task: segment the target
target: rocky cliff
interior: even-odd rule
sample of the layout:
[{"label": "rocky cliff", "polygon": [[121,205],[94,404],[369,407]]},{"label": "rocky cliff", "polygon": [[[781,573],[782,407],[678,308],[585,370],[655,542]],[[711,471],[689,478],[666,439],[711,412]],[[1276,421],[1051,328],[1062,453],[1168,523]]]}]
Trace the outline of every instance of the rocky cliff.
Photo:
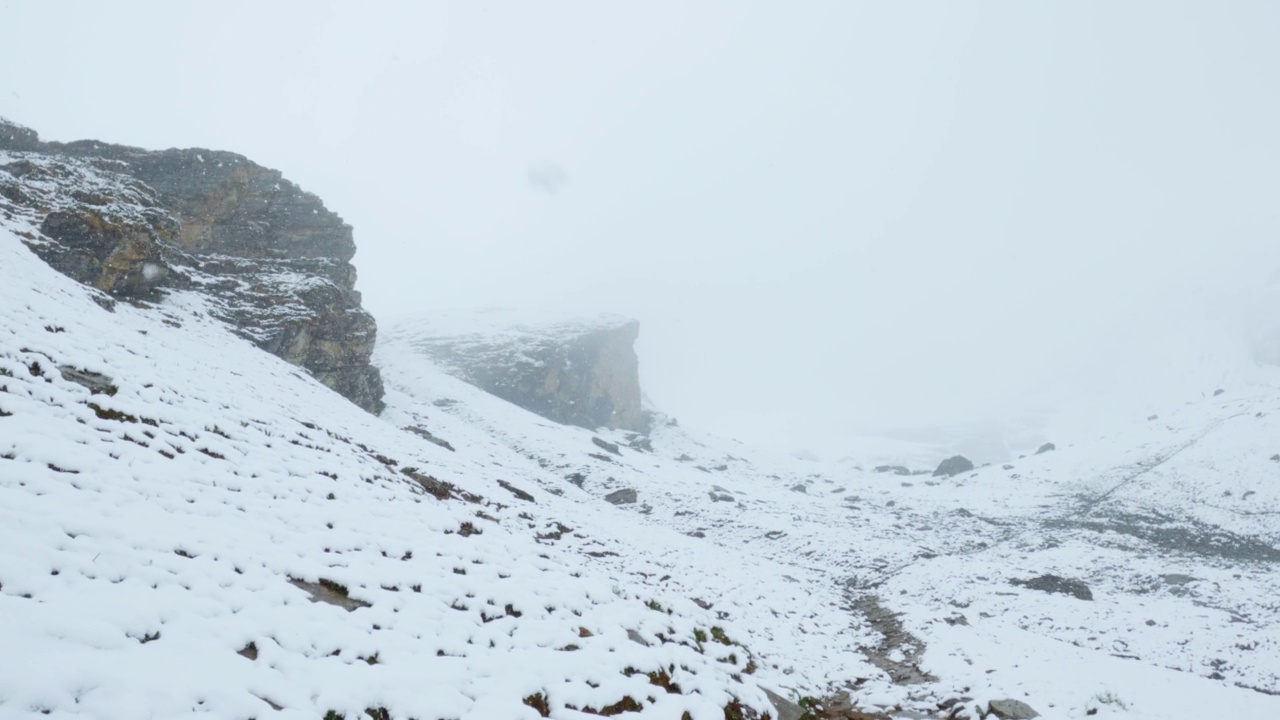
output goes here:
[{"label": "rocky cliff", "polygon": [[398,324],[385,333],[385,342],[411,352],[424,354],[450,373],[494,395],[556,422],[593,429],[604,427],[647,433],[648,417],[642,406],[635,342],[639,333],[639,322],[621,316],[605,315],[589,319],[550,322],[500,310],[466,315],[443,315]]},{"label": "rocky cliff", "polygon": [[59,271],[104,292],[99,303],[108,309],[115,299],[147,301],[173,290],[198,290],[211,302],[211,311],[260,347],[310,372],[318,380],[372,413],[383,410],[380,372],[369,363],[377,333],[374,320],[361,306],[352,259],[355,249],[351,228],[313,196],[273,171],[234,153],[195,149],[154,151],[90,141],[68,143],[42,142],[35,132],[0,119],[0,213],[28,221],[27,245]]}]

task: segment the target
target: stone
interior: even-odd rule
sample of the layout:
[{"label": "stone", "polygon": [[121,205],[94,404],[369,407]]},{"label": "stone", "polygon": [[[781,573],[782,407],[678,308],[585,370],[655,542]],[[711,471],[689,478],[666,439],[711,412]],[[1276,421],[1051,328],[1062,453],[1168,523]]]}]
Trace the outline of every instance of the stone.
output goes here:
[{"label": "stone", "polygon": [[1003,720],[1030,720],[1041,715],[1025,703],[1014,699],[991,700],[988,705],[987,714]]},{"label": "stone", "polygon": [[910,475],[911,471],[907,467],[899,465],[881,465],[874,468],[875,472],[880,473],[884,473],[891,472],[897,475]]},{"label": "stone", "polygon": [[162,256],[160,235],[155,228],[139,223],[130,223],[86,207],[50,212],[39,227],[42,233],[59,245],[40,255],[53,267],[79,281],[117,297],[142,298],[149,296],[169,274],[169,269]]},{"label": "stone", "polygon": [[807,493],[807,486],[802,483],[794,484],[790,489],[794,492],[803,493]]},{"label": "stone", "polygon": [[778,720],[801,720],[806,717],[805,709],[766,687],[761,687],[767,697],[777,713]]},{"label": "stone", "polygon": [[78,384],[88,389],[92,395],[103,394],[113,397],[119,390],[111,378],[101,373],[76,368],[72,366],[59,366],[59,371],[63,379]]},{"label": "stone", "polygon": [[27,151],[36,150],[39,145],[38,134],[34,131],[11,122],[0,117],[0,150]]},{"label": "stone", "polygon": [[624,488],[607,494],[604,498],[607,502],[615,505],[634,504],[637,500],[638,495],[636,489]]},{"label": "stone", "polygon": [[592,441],[596,446],[609,452],[615,455],[621,455],[619,446],[615,443],[608,442],[598,437],[592,437]]},{"label": "stone", "polygon": [[499,486],[508,491],[518,499],[529,502],[536,502],[534,496],[526,491],[515,486],[507,481],[499,479],[497,482]]},{"label": "stone", "polygon": [[452,452],[456,452],[455,448],[447,441],[431,433],[427,428],[420,426],[410,426],[403,428],[431,442]]},{"label": "stone", "polygon": [[1037,450],[1035,454],[1038,455],[1046,453],[1052,451],[1056,450],[1056,445],[1051,442],[1046,442],[1040,446]]},{"label": "stone", "polygon": [[963,456],[957,455],[942,461],[933,473],[933,476],[940,476],[951,477],[961,473],[970,471],[974,469],[973,463]]},{"label": "stone", "polygon": [[636,433],[630,433],[627,438],[627,446],[638,451],[653,452],[653,448],[651,440],[647,435]]},{"label": "stone", "polygon": [[1052,574],[1045,574],[1028,580],[1010,579],[1010,584],[1044,592],[1070,595],[1082,600],[1094,600],[1089,586],[1082,581],[1063,577]]}]

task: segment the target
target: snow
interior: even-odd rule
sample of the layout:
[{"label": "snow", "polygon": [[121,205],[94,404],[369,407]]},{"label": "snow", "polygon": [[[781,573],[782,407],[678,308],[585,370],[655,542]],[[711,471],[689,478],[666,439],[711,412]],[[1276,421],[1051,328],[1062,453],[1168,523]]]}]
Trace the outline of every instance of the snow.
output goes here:
[{"label": "snow", "polygon": [[[52,271],[22,244],[21,219],[0,223],[0,638],[0,717],[318,718],[331,710],[353,719],[377,707],[398,718],[536,718],[523,699],[541,692],[555,718],[577,718],[629,696],[642,704],[641,718],[720,718],[730,698],[770,711],[763,687],[793,699],[847,686],[861,707],[929,709],[948,697],[966,697],[967,708],[999,698],[1022,699],[1047,718],[1269,718],[1280,717],[1280,574],[1276,573],[1280,519],[1280,385],[1274,379],[1168,408],[1106,437],[1055,438],[1058,450],[946,479],[873,472],[865,465],[794,460],[655,420],[651,453],[630,447],[629,433],[560,426],[486,394],[438,368],[416,348],[420,340],[462,330],[482,338],[509,332],[510,317],[483,326],[413,321],[385,331],[375,357],[387,384],[388,409],[377,419],[226,329],[200,294],[178,291],[156,305],[99,307],[92,291]],[[911,643],[884,640],[885,619],[863,615],[868,598],[879,602],[923,648],[918,663],[934,680],[904,686],[859,648],[880,648],[888,662],[911,662]],[[1094,600],[1047,594],[1008,583],[1048,573],[1088,581]],[[854,456],[888,462],[921,446],[852,447]],[[116,390],[95,394],[58,368],[101,373]],[[602,497],[625,487],[638,491],[635,505],[613,506]],[[662,668],[683,692],[667,693],[644,674]],[[620,455],[604,459],[592,437],[620,444]],[[453,446],[454,452],[404,429],[422,428]]]}]

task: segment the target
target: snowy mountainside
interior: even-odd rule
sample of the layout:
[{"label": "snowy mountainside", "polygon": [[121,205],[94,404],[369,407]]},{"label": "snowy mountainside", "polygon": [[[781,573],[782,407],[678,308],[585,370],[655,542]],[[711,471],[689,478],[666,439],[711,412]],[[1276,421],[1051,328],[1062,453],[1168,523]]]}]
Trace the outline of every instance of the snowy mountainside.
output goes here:
[{"label": "snowy mountainside", "polygon": [[[852,685],[861,707],[924,711],[944,705],[955,713],[1002,698],[1023,700],[1046,717],[1199,718],[1203,717],[1280,717],[1280,462],[1270,459],[1280,448],[1280,382],[1246,387],[1177,407],[1152,420],[1138,419],[1123,432],[951,477],[905,475],[779,457],[673,426],[659,415],[649,436],[561,427],[500,401],[454,378],[417,351],[409,324],[389,328],[374,355],[388,386],[386,418],[401,426],[421,426],[466,454],[486,455],[586,514],[591,505],[635,498],[619,507],[662,539],[673,529],[696,544],[686,557],[664,559],[706,568],[706,588],[741,591],[714,576],[725,554],[737,574],[751,577],[757,596],[720,596],[753,623],[762,680],[800,695]],[[779,609],[775,593],[799,590],[811,602],[805,609]],[[630,549],[603,562],[640,573]],[[784,568],[783,584],[761,571],[772,564]]]},{"label": "snowy mountainside", "polygon": [[111,312],[93,301],[98,293],[50,269],[7,227],[0,228],[0,541],[0,717],[453,718],[587,717],[588,712],[627,708],[644,717],[724,718],[726,707],[772,710],[754,675],[749,649],[717,642],[746,637],[737,617],[724,617],[655,582],[648,587],[589,554],[597,542],[624,549],[648,534],[598,521],[575,533],[551,521],[558,509],[515,498],[498,480],[518,488],[531,482],[487,457],[451,451],[366,414],[300,370],[254,347],[214,318],[198,293],[174,291],[156,306],[117,303]]}]

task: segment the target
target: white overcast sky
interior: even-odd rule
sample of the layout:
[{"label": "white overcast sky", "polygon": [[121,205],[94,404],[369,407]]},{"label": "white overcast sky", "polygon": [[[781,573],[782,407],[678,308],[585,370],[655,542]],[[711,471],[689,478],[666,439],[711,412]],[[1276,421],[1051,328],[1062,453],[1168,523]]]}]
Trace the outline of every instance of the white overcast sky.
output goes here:
[{"label": "white overcast sky", "polygon": [[94,138],[148,147],[204,146],[241,152],[312,190],[356,228],[360,282],[368,307],[382,320],[446,307],[530,305],[580,313],[615,310],[642,320],[642,381],[654,403],[690,424],[764,443],[840,454],[843,439],[863,431],[994,422],[1053,407],[1128,416],[1175,405],[1238,377],[1255,289],[1280,266],[1280,2],[663,2],[234,2],[0,0],[0,114],[56,140]]}]

